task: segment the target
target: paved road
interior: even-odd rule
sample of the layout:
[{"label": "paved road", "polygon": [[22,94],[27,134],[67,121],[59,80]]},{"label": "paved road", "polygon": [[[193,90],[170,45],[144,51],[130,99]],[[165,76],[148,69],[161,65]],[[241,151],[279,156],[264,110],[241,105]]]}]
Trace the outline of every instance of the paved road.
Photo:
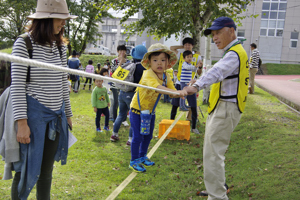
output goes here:
[{"label": "paved road", "polygon": [[297,110],[300,111],[300,75],[256,75],[255,78],[255,84],[259,87],[273,95],[285,103]]}]

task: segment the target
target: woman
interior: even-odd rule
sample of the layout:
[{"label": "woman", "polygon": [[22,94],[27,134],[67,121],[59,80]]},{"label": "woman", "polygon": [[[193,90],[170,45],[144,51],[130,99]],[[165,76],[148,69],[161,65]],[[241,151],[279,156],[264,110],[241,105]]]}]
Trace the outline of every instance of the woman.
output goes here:
[{"label": "woman", "polygon": [[[68,124],[72,129],[72,112],[69,98],[67,73],[40,68],[33,66],[30,67],[30,81],[26,83],[26,78],[28,66],[17,63],[12,63],[12,81],[11,90],[14,118],[17,122],[18,129],[17,134],[17,140],[20,144],[20,161],[13,163],[13,167],[16,172],[12,183],[11,196],[12,200],[19,199],[26,199],[34,185],[36,184],[36,192],[37,199],[50,199],[50,193],[54,160],[59,161],[60,159],[62,164],[66,164],[66,160],[68,151]],[[51,7],[44,3],[44,1],[38,1],[36,12],[27,18],[33,20],[28,32],[33,48],[33,55],[32,59],[59,66],[67,67],[66,46],[66,42],[63,37],[65,20],[78,17],[70,15],[65,0],[58,1],[54,0],[47,1]],[[28,54],[25,43],[23,38],[18,38],[13,47],[12,55],[28,58]]]}]

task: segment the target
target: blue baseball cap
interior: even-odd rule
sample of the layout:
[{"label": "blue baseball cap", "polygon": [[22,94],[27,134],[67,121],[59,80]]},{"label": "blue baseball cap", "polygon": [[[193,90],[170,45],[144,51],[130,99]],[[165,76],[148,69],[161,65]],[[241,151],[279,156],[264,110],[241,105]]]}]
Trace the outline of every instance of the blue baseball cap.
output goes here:
[{"label": "blue baseball cap", "polygon": [[141,45],[138,45],[132,49],[131,54],[133,58],[138,60],[142,60],[144,55],[147,53],[147,48],[145,46]]},{"label": "blue baseball cap", "polygon": [[236,31],[236,26],[234,22],[231,18],[227,17],[220,17],[216,19],[213,22],[211,27],[205,30],[204,29],[204,34],[205,36],[210,35],[212,30],[219,30],[225,27],[233,27]]}]

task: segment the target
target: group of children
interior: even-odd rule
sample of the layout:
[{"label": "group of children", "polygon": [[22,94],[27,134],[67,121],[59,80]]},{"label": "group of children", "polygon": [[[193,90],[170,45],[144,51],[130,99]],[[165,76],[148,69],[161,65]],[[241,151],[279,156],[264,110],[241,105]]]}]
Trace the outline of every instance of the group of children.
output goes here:
[{"label": "group of children", "polygon": [[[152,166],[156,164],[147,157],[147,152],[153,133],[155,122],[155,108],[159,94],[160,93],[169,95],[167,92],[157,92],[153,90],[138,87],[131,101],[129,115],[133,135],[131,145],[131,159],[129,167],[137,172],[145,172],[146,170],[145,166]],[[176,90],[172,79],[166,70],[170,69],[176,64],[177,60],[176,54],[165,46],[158,43],[149,47],[148,51],[144,56],[141,63],[146,70],[144,72],[139,84],[172,92],[176,92],[176,95],[170,95],[173,98],[182,98],[180,109],[185,110],[186,106],[184,97],[188,94],[183,90]],[[102,112],[105,116],[105,121],[104,130],[109,130],[108,123],[110,101],[107,93],[107,89],[103,86],[103,80],[97,79],[94,81],[96,86],[92,93],[92,105],[96,114],[96,131],[102,132],[100,125],[100,119]],[[181,78],[180,81],[182,88],[188,85],[192,78],[192,72],[196,72],[197,67],[191,64],[193,57],[192,51],[184,51],[183,56],[185,61],[182,66]],[[146,125],[144,117],[148,116],[148,122]],[[107,75],[107,71],[99,74],[103,76]]]}]

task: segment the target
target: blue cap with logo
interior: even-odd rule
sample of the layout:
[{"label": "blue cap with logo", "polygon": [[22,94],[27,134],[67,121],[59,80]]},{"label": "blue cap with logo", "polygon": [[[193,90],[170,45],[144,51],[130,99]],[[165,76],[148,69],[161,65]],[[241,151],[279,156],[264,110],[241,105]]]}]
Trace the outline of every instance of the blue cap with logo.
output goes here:
[{"label": "blue cap with logo", "polygon": [[236,31],[236,26],[234,22],[231,18],[227,17],[220,17],[213,21],[213,22],[211,27],[205,30],[204,31],[204,35],[206,36],[210,34],[211,34],[212,29],[213,30],[219,30],[225,27],[233,27]]}]

